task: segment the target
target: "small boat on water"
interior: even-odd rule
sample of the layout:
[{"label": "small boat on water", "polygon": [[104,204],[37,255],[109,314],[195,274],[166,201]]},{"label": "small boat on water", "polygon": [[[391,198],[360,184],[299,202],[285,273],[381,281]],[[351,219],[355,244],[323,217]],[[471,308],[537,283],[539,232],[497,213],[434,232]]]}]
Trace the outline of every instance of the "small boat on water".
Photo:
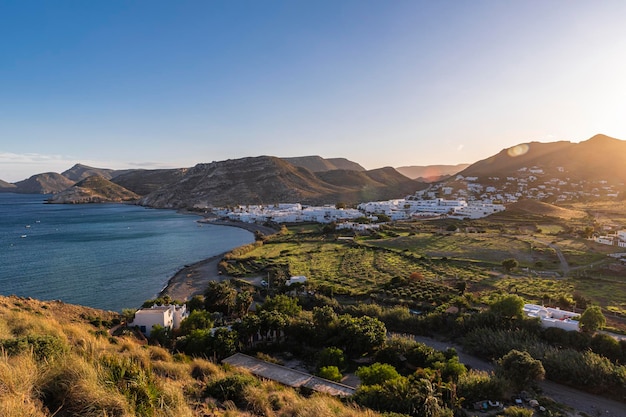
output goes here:
[{"label": "small boat on water", "polygon": [[28,236],[26,235],[21,235],[21,238],[25,238]]},{"label": "small boat on water", "polygon": [[29,228],[31,227],[31,225],[27,225],[24,227]]}]

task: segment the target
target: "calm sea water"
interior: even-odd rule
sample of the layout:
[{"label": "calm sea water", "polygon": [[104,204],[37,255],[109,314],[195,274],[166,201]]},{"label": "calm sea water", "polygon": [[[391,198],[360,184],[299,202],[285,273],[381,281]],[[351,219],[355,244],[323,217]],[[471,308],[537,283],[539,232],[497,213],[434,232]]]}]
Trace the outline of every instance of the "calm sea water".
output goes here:
[{"label": "calm sea water", "polygon": [[245,230],[232,227],[208,225],[199,226],[196,216],[180,214],[169,210],[157,210],[122,204],[54,205],[44,203],[46,196],[34,195],[0,194],[0,294],[37,298],[44,300],[59,299],[65,302],[116,311],[140,306],[146,299],[154,298],[166,284],[168,279],[183,266],[218,254],[253,241],[253,235]]}]

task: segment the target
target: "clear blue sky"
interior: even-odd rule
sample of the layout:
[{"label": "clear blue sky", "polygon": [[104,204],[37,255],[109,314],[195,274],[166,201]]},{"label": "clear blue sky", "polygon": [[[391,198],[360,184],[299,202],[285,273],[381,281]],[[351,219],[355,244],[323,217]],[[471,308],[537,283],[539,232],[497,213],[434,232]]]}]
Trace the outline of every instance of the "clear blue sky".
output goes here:
[{"label": "clear blue sky", "polygon": [[474,162],[515,144],[531,141],[584,140],[599,132],[626,140],[626,1],[512,1],[290,0],[174,1],[86,0],[66,1],[0,0],[0,180],[17,181],[39,172],[64,170],[77,162],[103,167],[181,167],[203,162],[256,155],[346,157],[370,169],[387,166]]}]

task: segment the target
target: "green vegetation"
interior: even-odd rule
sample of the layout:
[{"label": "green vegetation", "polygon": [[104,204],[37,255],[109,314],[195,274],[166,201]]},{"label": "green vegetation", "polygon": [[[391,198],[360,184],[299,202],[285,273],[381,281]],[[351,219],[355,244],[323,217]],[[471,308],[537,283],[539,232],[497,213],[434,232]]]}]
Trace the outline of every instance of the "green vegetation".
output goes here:
[{"label": "green vegetation", "polygon": [[[534,394],[536,381],[544,378],[618,399],[626,397],[626,344],[595,330],[606,326],[626,328],[616,315],[626,311],[626,279],[606,267],[605,250],[580,237],[595,227],[588,218],[573,216],[566,222],[508,212],[497,222],[439,221],[384,225],[373,235],[356,235],[345,241],[333,226],[297,225],[233,251],[220,262],[221,272],[237,279],[211,283],[203,295],[195,297],[187,303],[192,313],[176,331],[155,327],[148,345],[141,345],[129,328],[109,335],[109,326],[133,318],[128,309],[119,318],[91,311],[58,316],[62,305],[8,299],[0,304],[0,349],[0,415],[15,416],[83,415],[146,416],[254,415],[265,416],[379,416],[453,416],[485,399],[504,401],[520,389]],[[240,351],[272,362],[293,361],[324,378],[340,382],[347,374],[356,374],[362,382],[355,395],[342,401],[318,394],[302,396],[295,391],[213,363]],[[537,320],[524,317],[522,307],[526,301],[570,309],[578,307],[584,332],[568,332],[555,328],[543,329]],[[499,363],[494,373],[466,369],[453,348],[441,352],[406,337],[389,336],[389,332],[439,336],[462,342],[465,351]],[[525,416],[528,410],[508,406],[499,415]],[[307,282],[289,287],[283,284],[290,276],[305,275]],[[561,276],[566,269],[557,257],[558,249],[569,264],[569,276]],[[146,301],[146,306],[174,301],[165,298]]]}]

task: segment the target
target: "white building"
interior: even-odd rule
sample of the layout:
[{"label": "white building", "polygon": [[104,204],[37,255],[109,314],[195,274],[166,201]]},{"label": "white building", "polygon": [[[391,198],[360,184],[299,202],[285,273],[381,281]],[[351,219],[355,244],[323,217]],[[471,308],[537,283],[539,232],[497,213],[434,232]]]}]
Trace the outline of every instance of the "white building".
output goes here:
[{"label": "white building", "polygon": [[528,317],[539,318],[543,327],[554,327],[569,331],[579,331],[579,322],[572,319],[580,315],[576,313],[559,309],[530,304],[525,304],[523,310]]},{"label": "white building", "polygon": [[286,281],[285,285],[288,286],[292,286],[290,285],[295,284],[299,283],[304,284],[307,280],[306,276],[292,276]]},{"label": "white building", "polygon": [[154,305],[149,308],[142,308],[135,313],[135,317],[132,323],[129,324],[132,326],[138,326],[141,332],[148,336],[150,336],[153,326],[159,325],[165,328],[173,329],[177,329],[184,318],[185,319],[188,315],[185,304],[181,306],[175,305],[164,305],[162,306]]}]

